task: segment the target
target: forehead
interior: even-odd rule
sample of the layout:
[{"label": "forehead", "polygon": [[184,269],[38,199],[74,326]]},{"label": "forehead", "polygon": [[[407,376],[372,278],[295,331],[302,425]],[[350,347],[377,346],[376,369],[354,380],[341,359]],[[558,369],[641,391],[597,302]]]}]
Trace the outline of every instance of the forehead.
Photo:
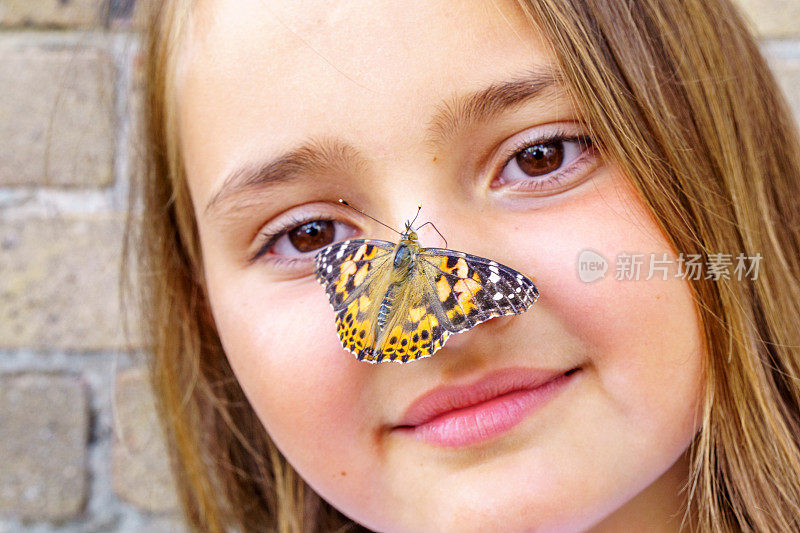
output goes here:
[{"label": "forehead", "polygon": [[551,60],[534,29],[514,2],[450,1],[424,2],[327,1],[211,0],[197,4],[181,55],[177,96],[182,145],[193,195],[207,196],[217,181],[239,162],[292,147],[308,136],[337,137],[357,145],[376,159],[383,157],[396,159],[398,153],[410,154],[422,145],[422,127],[438,105],[460,89],[465,91],[515,77],[536,65],[550,65]]}]

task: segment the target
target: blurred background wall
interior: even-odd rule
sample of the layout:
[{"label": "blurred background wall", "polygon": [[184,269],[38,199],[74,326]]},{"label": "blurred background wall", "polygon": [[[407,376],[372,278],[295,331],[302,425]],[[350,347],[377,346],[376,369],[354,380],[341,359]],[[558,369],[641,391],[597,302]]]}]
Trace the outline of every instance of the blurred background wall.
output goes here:
[{"label": "blurred background wall", "polygon": [[0,0],[0,531],[179,531],[183,529],[144,370],[145,359],[137,340],[124,336],[118,302],[120,250],[129,181],[136,168],[138,148],[134,137],[141,100],[140,36],[144,4],[131,0]]},{"label": "blurred background wall", "polygon": [[[0,532],[31,531],[174,531],[183,530],[144,372],[145,356],[135,338],[125,340],[118,304],[118,276],[121,238],[129,181],[136,169],[137,147],[133,136],[141,95],[140,33],[143,8],[133,0],[0,0]],[[739,0],[796,113],[800,119],[800,0]]]}]

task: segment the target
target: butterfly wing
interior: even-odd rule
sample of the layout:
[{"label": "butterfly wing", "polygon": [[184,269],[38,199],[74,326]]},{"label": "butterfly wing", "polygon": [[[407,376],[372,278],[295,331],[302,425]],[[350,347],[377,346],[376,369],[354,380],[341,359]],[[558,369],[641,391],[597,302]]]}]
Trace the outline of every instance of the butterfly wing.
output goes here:
[{"label": "butterfly wing", "polygon": [[332,244],[320,250],[315,257],[315,272],[317,280],[323,285],[334,310],[338,311],[350,304],[356,298],[368,287],[370,281],[381,266],[385,265],[391,257],[394,246],[391,242],[371,239],[355,239]]},{"label": "butterfly wing", "polygon": [[421,249],[417,261],[403,287],[403,292],[395,299],[397,303],[384,335],[377,340],[375,351],[366,358],[371,362],[394,361],[403,363],[431,356],[442,347],[452,333],[463,332],[493,317],[522,313],[531,307],[540,294],[531,280],[515,270],[491,260],[447,249]]},{"label": "butterfly wing", "polygon": [[375,342],[375,350],[366,360],[377,363],[385,360],[403,363],[430,356],[442,347],[450,334],[441,324],[437,312],[434,307],[438,305],[438,301],[432,300],[428,283],[417,265],[411,271],[400,293],[395,300],[395,306],[383,334]]},{"label": "butterfly wing", "polygon": [[394,244],[387,241],[359,239],[335,244],[321,250],[316,257],[316,277],[325,288],[336,315],[337,332],[344,348],[363,360],[374,363],[385,361],[406,362],[430,356],[443,346],[450,334],[467,330],[493,317],[522,313],[531,307],[540,294],[530,279],[515,270],[491,260],[452,250],[433,248],[420,249],[414,266],[400,285],[400,292],[395,296],[392,311],[385,328],[379,332],[376,326],[379,309],[390,284]]},{"label": "butterfly wing", "polygon": [[374,327],[381,301],[388,287],[394,244],[387,241],[367,239],[356,239],[333,244],[319,251],[315,259],[315,272],[317,279],[324,287],[334,310],[337,333],[344,348],[361,359],[372,357],[375,338]]},{"label": "butterfly wing", "polygon": [[431,300],[438,302],[441,306],[432,306],[442,326],[449,331],[455,333],[465,331],[490,318],[523,313],[529,309],[538,298],[539,292],[532,280],[511,268],[488,259],[452,250],[436,248],[425,248],[420,251],[419,258],[420,266],[427,280]]}]

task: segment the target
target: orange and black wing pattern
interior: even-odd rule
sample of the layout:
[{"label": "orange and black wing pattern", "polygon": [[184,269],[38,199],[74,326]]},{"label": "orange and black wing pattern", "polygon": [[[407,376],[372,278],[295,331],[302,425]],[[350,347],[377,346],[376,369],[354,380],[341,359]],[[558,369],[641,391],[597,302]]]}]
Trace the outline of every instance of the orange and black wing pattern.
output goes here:
[{"label": "orange and black wing pattern", "polygon": [[387,241],[364,239],[355,239],[331,245],[320,251],[315,258],[315,271],[318,281],[324,286],[334,311],[338,335],[344,349],[354,354],[360,359],[369,359],[375,339],[374,326],[381,300],[388,286],[388,278],[391,268],[391,261],[394,245]]},{"label": "orange and black wing pattern", "polygon": [[447,249],[427,248],[420,250],[419,261],[433,294],[440,306],[434,306],[439,321],[446,330],[453,333],[462,332],[494,317],[519,314],[528,310],[539,297],[539,292],[533,281],[518,271],[489,259]]},{"label": "orange and black wing pattern", "polygon": [[367,351],[365,360],[377,363],[387,361],[403,363],[430,356],[442,347],[451,333],[441,324],[436,308],[438,303],[432,294],[423,273],[415,268],[406,281],[392,313],[392,318],[372,349]]},{"label": "orange and black wing pattern", "polygon": [[330,245],[318,252],[315,258],[315,272],[317,280],[324,286],[334,311],[339,311],[348,305],[367,288],[382,266],[389,266],[394,245],[387,241],[367,239],[354,239]]},{"label": "orange and black wing pattern", "polygon": [[435,248],[419,248],[411,269],[398,280],[392,276],[394,244],[387,241],[357,239],[331,245],[317,253],[315,269],[317,278],[324,286],[334,310],[338,336],[344,349],[356,355],[358,359],[374,363],[389,361],[403,363],[431,356],[442,347],[451,334],[465,331],[491,318],[522,313],[529,309],[538,298],[539,292],[533,281],[515,270],[491,260],[452,250]]}]

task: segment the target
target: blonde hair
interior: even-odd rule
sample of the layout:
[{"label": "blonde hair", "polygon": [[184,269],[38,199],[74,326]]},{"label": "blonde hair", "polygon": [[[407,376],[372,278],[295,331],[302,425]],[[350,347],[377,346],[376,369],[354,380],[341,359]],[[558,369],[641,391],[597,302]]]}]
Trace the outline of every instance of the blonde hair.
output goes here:
[{"label": "blonde hair", "polygon": [[[673,247],[686,254],[761,253],[764,262],[757,279],[700,280],[690,283],[704,330],[706,391],[702,427],[693,444],[686,513],[702,531],[756,530],[779,531],[800,530],[800,329],[797,325],[800,294],[800,147],[795,124],[755,43],[733,6],[726,0],[594,0],[518,0],[522,8],[551,45],[566,84],[602,152],[629,176]],[[238,384],[222,350],[205,294],[197,232],[179,151],[174,85],[177,56],[190,15],[191,0],[155,2],[147,44],[145,173],[140,187],[143,213],[131,212],[128,250],[140,256],[142,310],[152,357],[152,377],[187,519],[197,530],[218,531],[230,528],[288,531],[329,531],[341,528],[361,529],[317,496],[301,479],[270,440]]]}]

